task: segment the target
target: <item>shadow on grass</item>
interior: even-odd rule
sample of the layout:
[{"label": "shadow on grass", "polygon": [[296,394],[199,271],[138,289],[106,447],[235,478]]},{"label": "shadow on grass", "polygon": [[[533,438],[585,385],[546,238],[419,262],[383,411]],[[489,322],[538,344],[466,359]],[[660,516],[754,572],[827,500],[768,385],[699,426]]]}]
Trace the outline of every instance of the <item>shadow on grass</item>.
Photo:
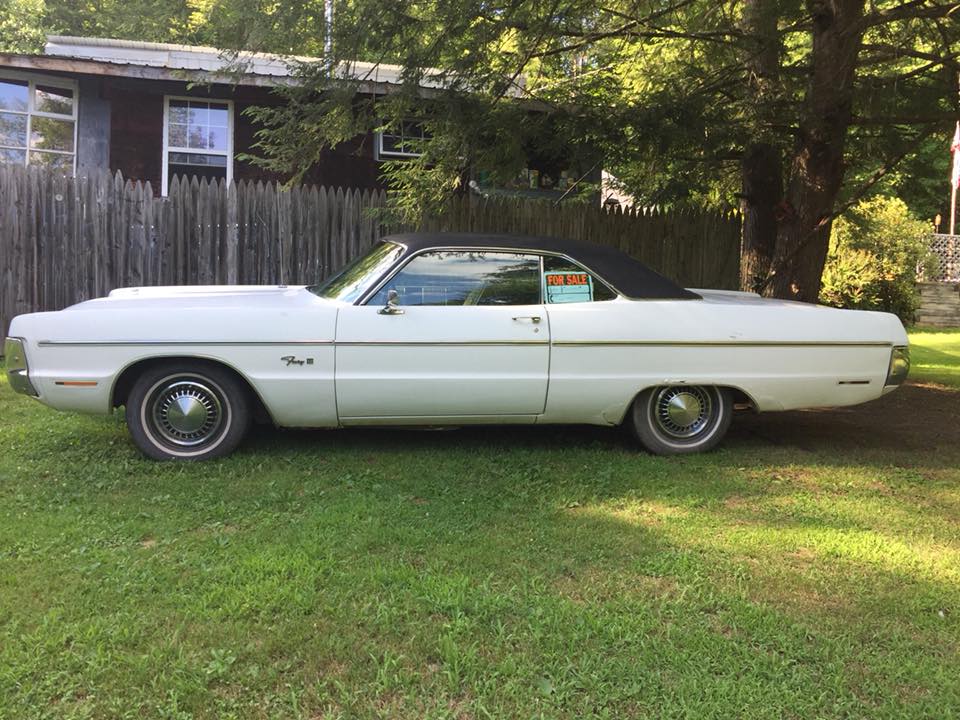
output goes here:
[{"label": "shadow on grass", "polygon": [[[721,466],[729,455],[736,455],[735,462],[778,463],[788,460],[783,454],[794,455],[797,462],[891,464],[899,459],[918,467],[955,467],[960,459],[960,425],[955,421],[960,409],[960,392],[932,386],[911,384],[872,403],[856,407],[779,413],[738,413],[718,453],[706,457],[718,457]],[[477,426],[446,430],[388,429],[353,429],[333,431],[255,428],[247,447],[254,452],[322,451],[331,446],[356,448],[360,452],[399,452],[464,448],[502,452],[555,452],[592,449],[645,456],[625,429],[588,426]]]}]

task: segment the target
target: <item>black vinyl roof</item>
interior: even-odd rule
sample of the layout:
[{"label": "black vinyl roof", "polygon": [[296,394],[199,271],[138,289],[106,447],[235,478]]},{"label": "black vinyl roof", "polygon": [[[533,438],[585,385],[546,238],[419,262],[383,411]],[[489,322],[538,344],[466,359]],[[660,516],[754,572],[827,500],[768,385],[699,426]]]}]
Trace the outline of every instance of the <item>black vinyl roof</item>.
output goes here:
[{"label": "black vinyl roof", "polygon": [[554,253],[568,256],[609,284],[622,295],[632,299],[700,299],[699,295],[681,287],[633,258],[614,248],[576,240],[516,235],[476,233],[405,233],[384,237],[382,241],[395,243],[407,247],[403,257],[425,250],[447,248],[494,249]]}]

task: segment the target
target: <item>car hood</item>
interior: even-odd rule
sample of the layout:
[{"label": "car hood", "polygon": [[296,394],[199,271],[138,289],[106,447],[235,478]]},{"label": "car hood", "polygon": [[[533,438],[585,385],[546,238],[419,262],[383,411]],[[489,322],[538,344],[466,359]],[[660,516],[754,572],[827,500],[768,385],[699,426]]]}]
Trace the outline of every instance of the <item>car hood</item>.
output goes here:
[{"label": "car hood", "polygon": [[290,301],[303,295],[306,286],[265,285],[259,286],[249,285],[216,286],[206,285],[187,286],[132,287],[115,289],[108,296],[79,303],[69,307],[66,311],[115,310],[124,307],[135,307],[141,309],[156,307],[222,308],[227,307],[262,307]]},{"label": "car hood", "polygon": [[10,333],[37,341],[68,342],[173,342],[177,343],[232,342],[279,343],[288,342],[332,342],[338,303],[318,297],[301,286],[275,286],[198,286],[125,288],[113,291],[109,296],[79,303],[58,312],[35,313],[16,317]]}]

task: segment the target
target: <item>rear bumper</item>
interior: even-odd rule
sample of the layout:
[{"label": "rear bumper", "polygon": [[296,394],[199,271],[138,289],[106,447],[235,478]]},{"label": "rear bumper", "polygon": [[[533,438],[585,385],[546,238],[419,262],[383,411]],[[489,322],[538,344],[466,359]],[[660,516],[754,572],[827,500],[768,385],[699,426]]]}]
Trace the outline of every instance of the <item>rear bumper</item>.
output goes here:
[{"label": "rear bumper", "polygon": [[25,348],[26,342],[21,338],[7,337],[4,346],[4,355],[6,359],[6,372],[11,389],[18,393],[34,397],[39,396],[30,379],[28,363]]},{"label": "rear bumper", "polygon": [[910,367],[910,357],[909,346],[895,346],[892,348],[886,381],[885,382],[885,392],[899,387],[905,381],[909,373]]}]

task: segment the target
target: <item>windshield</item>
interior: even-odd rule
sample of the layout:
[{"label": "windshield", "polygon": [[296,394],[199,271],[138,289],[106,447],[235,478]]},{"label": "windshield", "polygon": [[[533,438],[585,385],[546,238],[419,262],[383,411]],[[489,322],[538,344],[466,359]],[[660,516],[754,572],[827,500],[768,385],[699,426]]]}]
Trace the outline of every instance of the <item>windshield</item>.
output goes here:
[{"label": "windshield", "polygon": [[376,245],[366,254],[357,258],[338,273],[319,284],[307,288],[320,297],[347,302],[353,302],[363,294],[375,280],[384,274],[402,254],[404,248],[388,241]]}]

